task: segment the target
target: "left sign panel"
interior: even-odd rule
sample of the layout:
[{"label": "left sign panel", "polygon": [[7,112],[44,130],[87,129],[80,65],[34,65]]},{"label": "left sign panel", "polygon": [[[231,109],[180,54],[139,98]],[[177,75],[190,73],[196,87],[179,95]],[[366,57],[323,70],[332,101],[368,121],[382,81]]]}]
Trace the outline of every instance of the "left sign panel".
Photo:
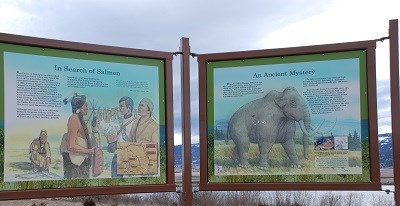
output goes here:
[{"label": "left sign panel", "polygon": [[0,185],[2,191],[50,188],[63,188],[109,186],[168,185],[170,179],[167,174],[167,163],[166,98],[165,89],[167,81],[165,77],[166,71],[167,59],[126,55],[116,55],[75,51],[7,43],[0,43],[1,57],[2,89],[5,95],[1,101],[2,107],[0,112],[2,144],[0,148],[3,162],[0,172]]}]

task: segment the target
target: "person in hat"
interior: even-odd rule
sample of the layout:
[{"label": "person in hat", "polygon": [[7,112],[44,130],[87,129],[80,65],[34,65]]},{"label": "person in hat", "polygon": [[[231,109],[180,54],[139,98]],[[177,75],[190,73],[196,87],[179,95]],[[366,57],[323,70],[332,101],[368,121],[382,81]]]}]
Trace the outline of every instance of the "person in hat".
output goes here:
[{"label": "person in hat", "polygon": [[43,129],[40,132],[39,137],[34,139],[30,145],[30,158],[31,162],[32,170],[36,172],[46,171],[48,172],[51,161],[51,157],[50,146],[49,142],[47,140],[47,130]]},{"label": "person in hat", "polygon": [[159,143],[159,137],[160,139],[159,131],[159,127],[158,123],[154,120],[153,116],[153,112],[154,106],[152,102],[149,98],[143,98],[140,102],[138,108],[138,114],[140,117],[132,122],[132,128],[130,132],[129,138],[131,142],[148,143]]},{"label": "person in hat", "polygon": [[[60,151],[62,152],[64,167],[64,175],[66,179],[83,178],[90,178],[91,155],[95,153],[95,148],[92,148],[89,134],[87,126],[84,120],[84,116],[88,114],[88,106],[86,100],[86,96],[82,95],[74,94],[74,96],[70,99],[72,111],[72,115],[69,117],[67,125],[67,130],[65,141],[65,151]],[[69,100],[64,100],[65,105]]]}]

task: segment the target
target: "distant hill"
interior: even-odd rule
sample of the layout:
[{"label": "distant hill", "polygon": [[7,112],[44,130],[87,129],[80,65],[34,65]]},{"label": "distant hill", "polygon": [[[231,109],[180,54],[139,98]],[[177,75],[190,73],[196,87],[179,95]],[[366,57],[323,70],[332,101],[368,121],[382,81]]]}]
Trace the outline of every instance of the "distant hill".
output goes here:
[{"label": "distant hill", "polygon": [[[192,164],[200,164],[200,148],[198,143],[196,144],[192,144],[191,148],[192,152]],[[182,145],[177,145],[175,146],[174,147],[174,151],[175,165],[179,165],[182,164]]]},{"label": "distant hill", "polygon": [[392,141],[392,137],[390,133],[386,134],[380,134],[379,137],[379,155],[380,163],[381,167],[386,168],[394,167],[393,166],[393,160]]},{"label": "distant hill", "polygon": [[[392,148],[392,140],[391,133],[387,133],[385,134],[379,134],[379,155],[380,163],[381,167],[385,168],[389,168],[393,167]],[[200,164],[200,147],[198,143],[196,144],[192,144],[192,164],[196,166]],[[174,148],[175,165],[179,167],[182,163],[182,145],[175,145]]]}]

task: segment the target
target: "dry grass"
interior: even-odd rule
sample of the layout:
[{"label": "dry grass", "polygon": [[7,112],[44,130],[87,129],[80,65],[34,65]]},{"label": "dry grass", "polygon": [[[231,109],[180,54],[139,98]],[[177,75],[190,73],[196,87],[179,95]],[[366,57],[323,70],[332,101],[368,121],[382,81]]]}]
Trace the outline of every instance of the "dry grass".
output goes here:
[{"label": "dry grass", "polygon": [[[341,193],[333,192],[319,193],[311,191],[271,191],[267,192],[261,191],[248,191],[218,192],[202,191],[193,194],[193,205],[222,206],[258,205],[273,206],[334,206],[339,205],[357,206],[361,205],[366,206],[390,206],[394,205],[393,195],[386,195],[386,193],[372,195],[369,199],[364,194],[352,192],[348,193]],[[150,205],[160,205],[167,206],[182,205],[181,198],[181,194],[173,193],[156,193],[152,194],[139,194],[121,195],[103,196],[83,197],[42,199],[28,200],[0,201],[0,206],[16,205],[29,206],[35,205],[56,206],[75,206],[84,205],[83,203],[88,200],[92,200],[98,206]]]}]

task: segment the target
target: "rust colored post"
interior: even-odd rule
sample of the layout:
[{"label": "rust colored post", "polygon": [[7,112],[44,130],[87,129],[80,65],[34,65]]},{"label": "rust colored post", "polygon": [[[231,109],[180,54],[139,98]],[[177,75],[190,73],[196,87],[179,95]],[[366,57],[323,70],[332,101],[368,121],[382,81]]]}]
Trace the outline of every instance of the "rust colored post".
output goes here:
[{"label": "rust colored post", "polygon": [[191,122],[190,115],[191,117],[190,104],[190,47],[188,38],[181,38],[180,52],[182,53],[181,58],[181,91],[182,99],[181,97],[182,111],[182,159],[183,163],[182,180],[182,195],[183,205],[192,205],[193,194],[192,191],[192,178],[191,139]]},{"label": "rust colored post", "polygon": [[399,177],[400,169],[400,126],[398,125],[400,121],[400,115],[399,82],[399,58],[398,23],[398,19],[394,20],[390,20],[389,23],[390,52],[390,79],[391,101],[392,129],[393,158],[393,164],[394,184],[395,190],[394,197],[396,205],[400,205],[400,175]]}]

